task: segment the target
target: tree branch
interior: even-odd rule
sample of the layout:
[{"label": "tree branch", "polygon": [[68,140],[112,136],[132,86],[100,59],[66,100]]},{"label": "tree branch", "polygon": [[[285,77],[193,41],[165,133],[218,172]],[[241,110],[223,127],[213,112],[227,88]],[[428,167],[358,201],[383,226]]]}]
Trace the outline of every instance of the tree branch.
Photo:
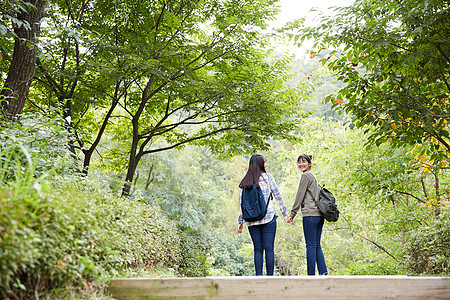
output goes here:
[{"label": "tree branch", "polygon": [[241,126],[236,126],[238,127],[232,127],[222,128],[206,134],[192,138],[179,142],[170,146],[165,147],[151,150],[144,151],[141,145],[140,153],[141,151],[142,155],[158,152],[167,150],[172,149],[187,143],[197,140],[205,138],[209,136],[217,134],[221,132],[232,130],[237,130],[241,128]]},{"label": "tree branch", "polygon": [[161,13],[160,13],[155,26],[155,32],[154,41],[154,45],[156,45],[157,35],[157,34],[161,20],[166,8],[166,4],[165,2],[162,6],[162,8]]},{"label": "tree branch", "polygon": [[449,57],[442,49],[439,45],[435,44],[433,44],[438,50],[445,58],[447,62],[450,62],[450,58]]},{"label": "tree branch", "polygon": [[412,194],[407,192],[403,192],[398,190],[394,190],[395,192],[403,195],[407,195],[412,197],[416,199],[417,200],[422,203],[427,203],[418,197]]},{"label": "tree branch", "polygon": [[60,94],[62,96],[65,98],[67,96],[64,90],[49,74],[42,64],[42,63],[38,57],[36,62],[38,66],[44,74],[44,76],[47,80],[49,82],[50,86],[56,89]]},{"label": "tree branch", "polygon": [[423,192],[425,196],[425,198],[429,199],[428,198],[428,195],[425,184],[424,179],[422,176],[420,179],[421,181]]},{"label": "tree branch", "polygon": [[424,127],[420,126],[419,127],[420,129],[427,133],[435,138],[447,148],[450,153],[450,145],[442,138],[435,132],[431,132],[425,129]]},{"label": "tree branch", "polygon": [[[432,116],[436,118],[450,118],[450,115],[437,115],[413,96],[409,93],[409,89],[404,86],[400,80],[397,80],[397,82],[401,88],[405,91],[405,95],[412,100],[418,105],[425,110]],[[394,73],[393,73],[394,75],[396,74]]]},{"label": "tree branch", "polygon": [[344,215],[342,215],[342,216],[347,223],[351,234],[355,234],[359,237],[371,243],[394,259],[395,260],[397,260],[395,256],[389,252],[386,248],[379,244],[374,241],[370,240],[370,239],[365,237],[358,233],[354,233],[353,227],[352,226],[350,222],[346,219]]},{"label": "tree branch", "polygon": [[450,93],[450,86],[446,77],[445,74],[442,74],[443,80],[446,86],[447,86],[447,89]]}]

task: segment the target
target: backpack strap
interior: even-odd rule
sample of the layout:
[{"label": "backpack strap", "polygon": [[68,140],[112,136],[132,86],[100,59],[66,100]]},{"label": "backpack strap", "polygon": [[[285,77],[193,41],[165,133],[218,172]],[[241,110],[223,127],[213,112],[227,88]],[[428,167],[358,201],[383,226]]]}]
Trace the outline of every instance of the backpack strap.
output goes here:
[{"label": "backpack strap", "polygon": [[[314,196],[313,196],[311,191],[309,189],[308,187],[307,191],[315,203],[317,207],[317,201]],[[325,186],[320,186],[319,182],[318,185],[321,191],[321,189]]]},{"label": "backpack strap", "polygon": [[268,206],[268,205],[271,199],[273,199],[272,191],[270,187],[270,183],[265,179],[263,174],[267,174],[266,175],[268,174],[264,173],[260,175],[262,176],[264,181],[269,185],[270,193],[267,203],[267,208]]},{"label": "backpack strap", "polygon": [[307,189],[307,191],[317,206],[317,201],[314,197],[309,189]]}]

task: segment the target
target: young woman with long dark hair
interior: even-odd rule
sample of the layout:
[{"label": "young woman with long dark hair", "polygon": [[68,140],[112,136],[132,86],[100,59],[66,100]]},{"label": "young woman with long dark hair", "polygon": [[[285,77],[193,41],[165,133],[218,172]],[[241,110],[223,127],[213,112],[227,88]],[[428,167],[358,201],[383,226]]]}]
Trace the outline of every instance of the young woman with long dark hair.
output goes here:
[{"label": "young woman with long dark hair", "polygon": [[[242,233],[243,224],[247,224],[254,246],[254,258],[256,276],[263,275],[263,257],[265,252],[266,266],[266,275],[273,275],[274,271],[274,245],[276,230],[276,224],[277,214],[272,200],[268,203],[267,213],[262,220],[250,222],[243,220],[242,212],[240,209],[238,220],[238,233]],[[242,191],[244,187],[252,187],[255,183],[256,187],[261,187],[266,203],[268,202],[271,191],[274,198],[277,202],[286,222],[291,219],[287,213],[286,207],[278,188],[272,175],[266,172],[266,159],[261,155],[254,155],[250,158],[248,171],[242,180],[239,185],[240,189],[240,201],[242,201]]]}]

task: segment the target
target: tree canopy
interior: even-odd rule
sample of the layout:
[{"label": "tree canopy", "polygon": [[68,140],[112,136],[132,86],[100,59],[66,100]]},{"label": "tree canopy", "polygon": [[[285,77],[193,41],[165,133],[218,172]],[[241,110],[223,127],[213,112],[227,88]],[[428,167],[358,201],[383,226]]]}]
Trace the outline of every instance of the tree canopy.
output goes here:
[{"label": "tree canopy", "polygon": [[[120,157],[118,168],[127,169],[124,191],[127,194],[137,166],[143,155],[182,146],[188,143],[208,146],[217,154],[235,155],[269,147],[265,139],[272,136],[296,139],[290,134],[302,115],[298,103],[302,96],[299,89],[286,87],[284,83],[288,78],[286,57],[275,55],[270,46],[270,35],[262,32],[267,28],[267,22],[276,15],[275,0],[253,1],[143,1],[136,3],[128,1],[115,2],[99,0],[91,1],[53,1],[44,23],[38,49],[35,80],[31,88],[29,100],[31,109],[50,110],[61,115],[69,134],[69,145],[74,156],[83,155],[83,170],[86,175],[93,154],[104,137],[116,142],[104,154],[112,153]],[[160,138],[166,142],[164,147],[155,146]]]},{"label": "tree canopy", "polygon": [[423,1],[378,1],[358,0],[349,7],[335,8],[335,16],[322,16],[317,26],[308,27],[295,22],[286,28],[299,29],[291,35],[300,41],[310,37],[316,41],[311,52],[311,57],[329,50],[334,50],[322,58],[322,62],[328,66],[345,85],[336,95],[330,95],[325,98],[325,102],[332,102],[334,107],[354,116],[353,124],[360,127],[370,124],[376,126],[371,136],[371,141],[377,144],[388,141],[396,145],[409,144],[418,146],[420,154],[429,157],[437,165],[441,160],[450,160],[450,143],[448,125],[450,114],[450,88],[448,75],[450,70],[450,13],[448,1],[437,0]]}]

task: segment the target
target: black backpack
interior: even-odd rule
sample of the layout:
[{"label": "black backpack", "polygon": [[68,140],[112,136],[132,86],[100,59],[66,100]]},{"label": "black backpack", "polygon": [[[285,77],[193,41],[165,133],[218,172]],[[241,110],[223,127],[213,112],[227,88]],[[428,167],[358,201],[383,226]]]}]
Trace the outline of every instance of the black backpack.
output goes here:
[{"label": "black backpack", "polygon": [[331,222],[335,222],[338,220],[339,216],[339,211],[335,202],[335,198],[334,196],[330,191],[323,187],[320,187],[319,198],[318,202],[314,197],[309,189],[308,192],[313,199],[322,215],[327,221]]},{"label": "black backpack", "polygon": [[242,196],[241,207],[243,219],[248,222],[251,222],[263,219],[267,212],[267,208],[270,201],[272,197],[272,193],[271,192],[267,203],[264,199],[263,193],[261,188],[256,186],[256,184],[253,184],[253,187],[244,187],[242,192]]}]

